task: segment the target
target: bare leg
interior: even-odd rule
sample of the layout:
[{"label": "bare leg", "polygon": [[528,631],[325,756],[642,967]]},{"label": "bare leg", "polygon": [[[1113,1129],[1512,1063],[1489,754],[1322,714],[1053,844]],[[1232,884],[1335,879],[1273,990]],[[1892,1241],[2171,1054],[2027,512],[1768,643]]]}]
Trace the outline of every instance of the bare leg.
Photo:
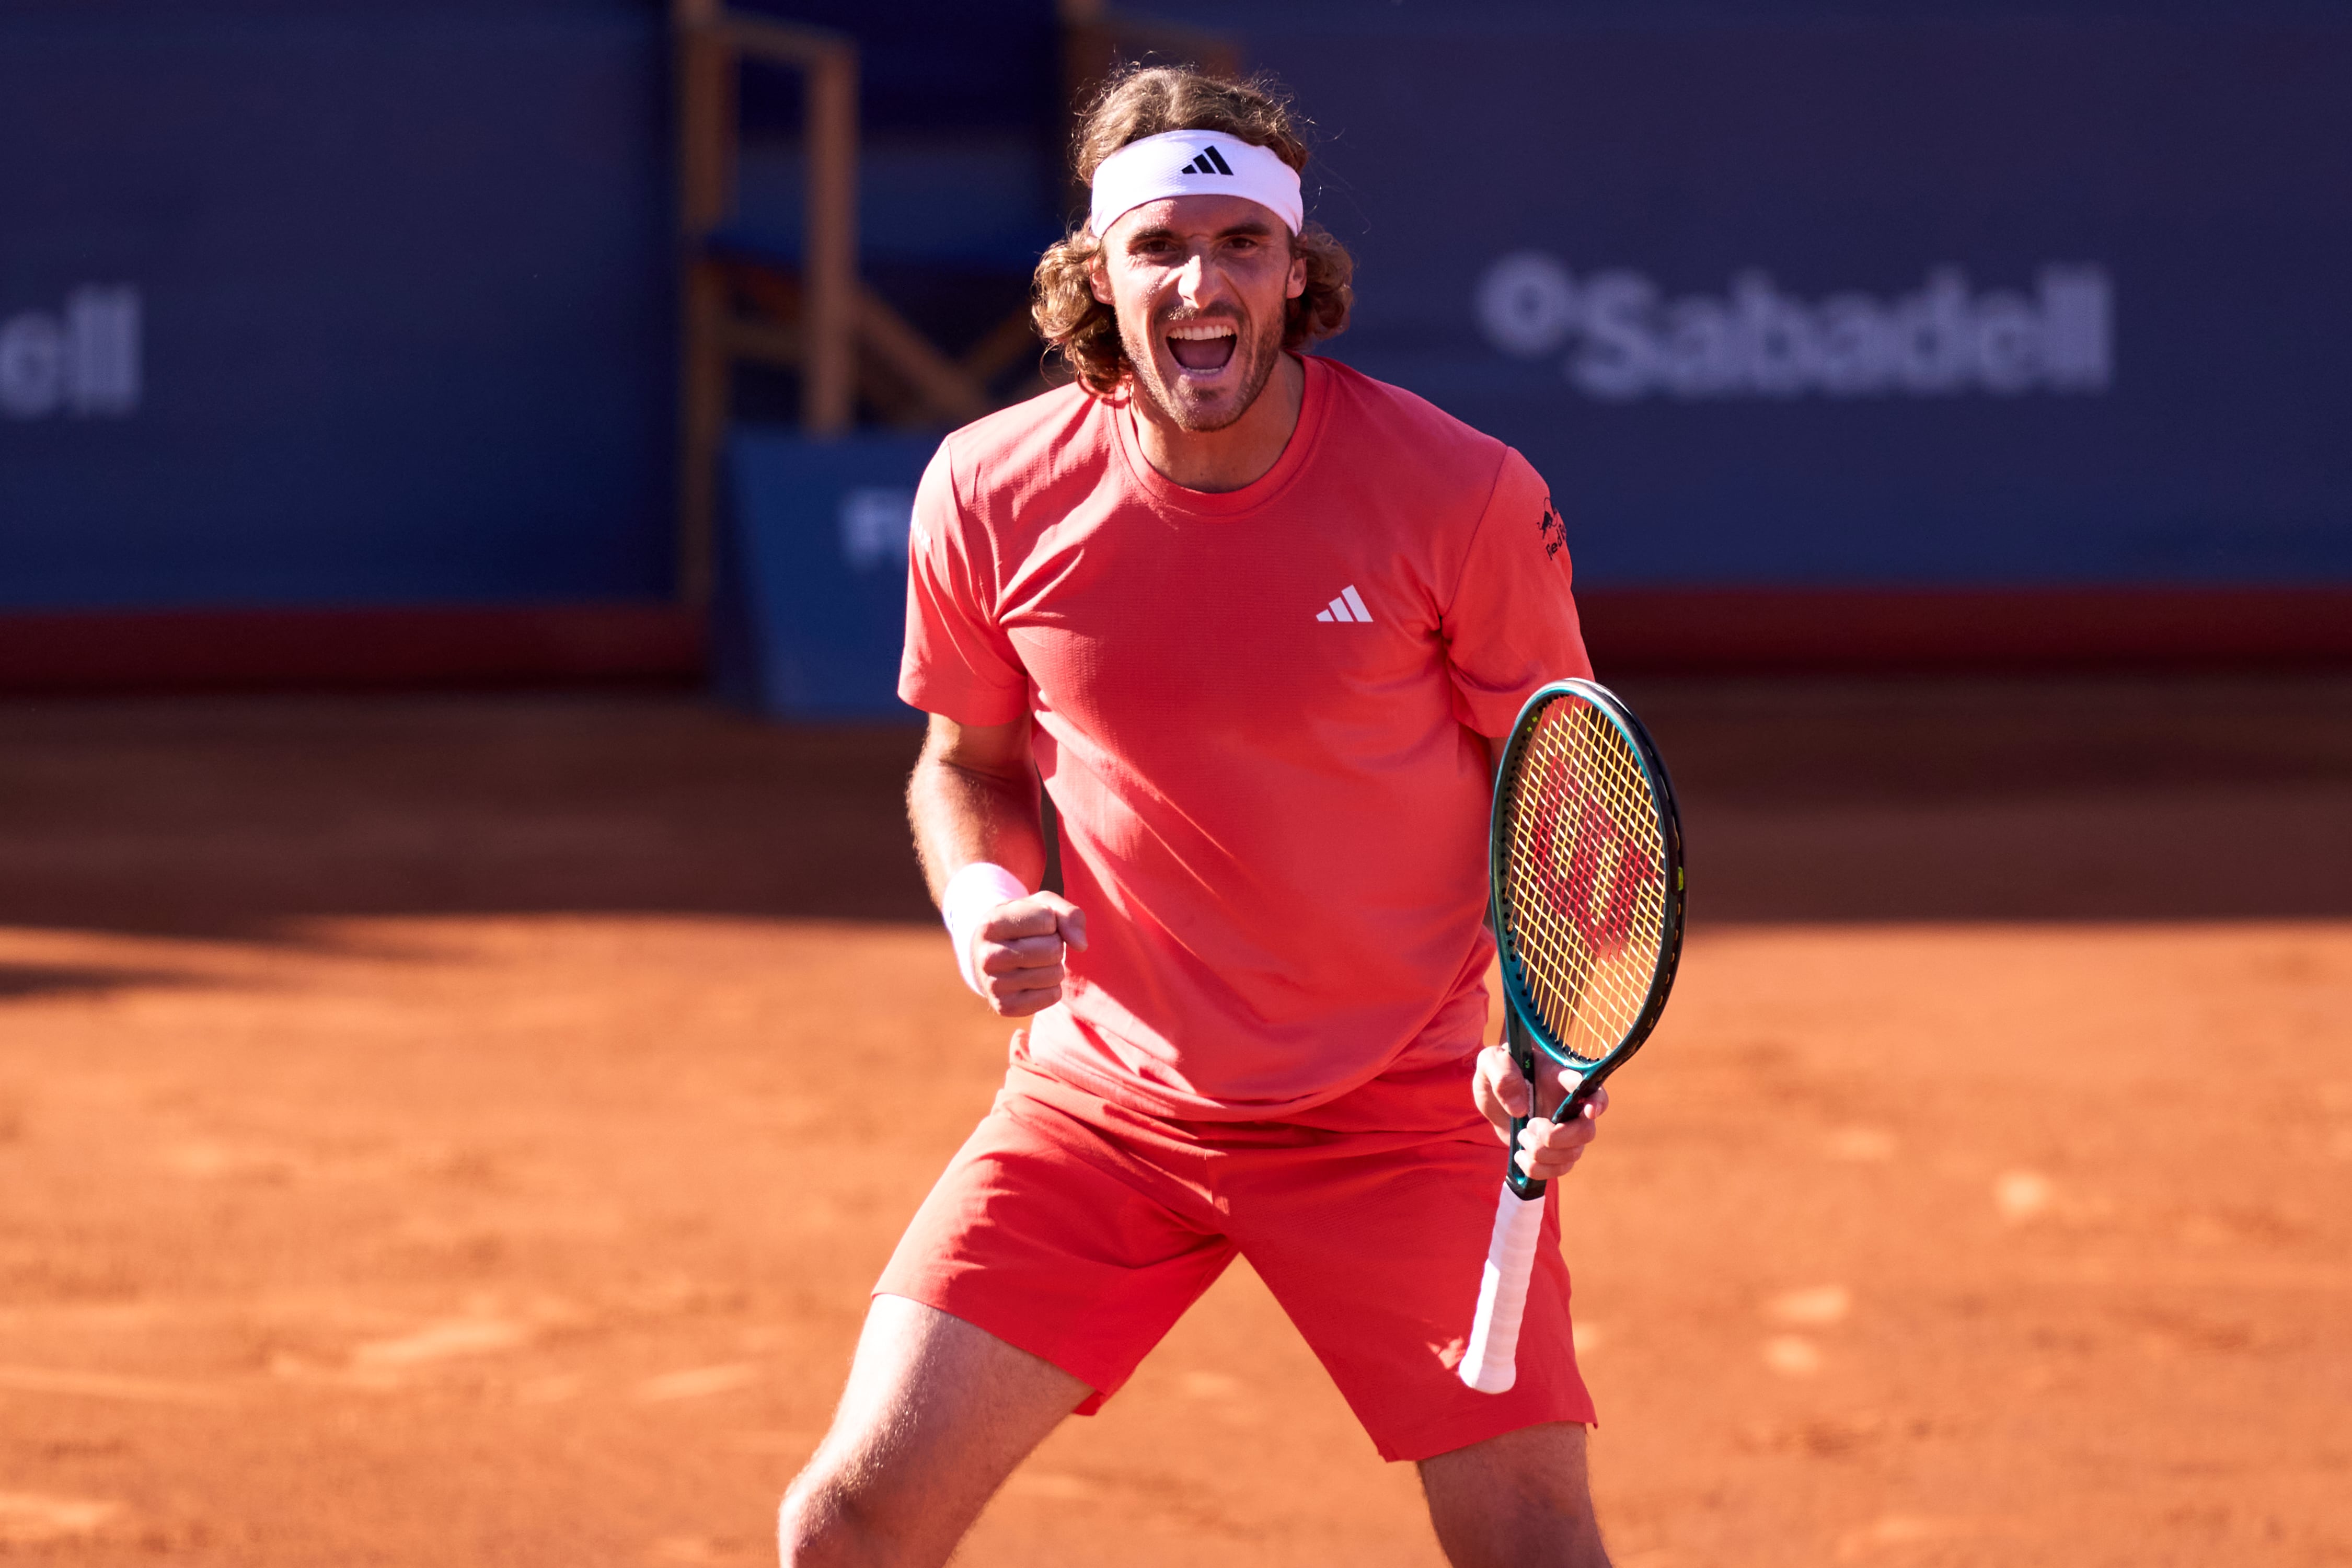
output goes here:
[{"label": "bare leg", "polygon": [[784,1498],[779,1524],[782,1562],[791,1568],[935,1568],[945,1563],[986,1503],[1017,1465],[1090,1391],[1080,1380],[961,1320],[907,1300],[885,1295],[873,1300],[845,1393],[827,1436]]},{"label": "bare leg", "polygon": [[1549,1424],[1523,1429],[1423,1461],[1419,1468],[1433,1524],[1453,1568],[1608,1568],[1591,1503],[1586,1468],[1586,1429],[1577,1425]]}]

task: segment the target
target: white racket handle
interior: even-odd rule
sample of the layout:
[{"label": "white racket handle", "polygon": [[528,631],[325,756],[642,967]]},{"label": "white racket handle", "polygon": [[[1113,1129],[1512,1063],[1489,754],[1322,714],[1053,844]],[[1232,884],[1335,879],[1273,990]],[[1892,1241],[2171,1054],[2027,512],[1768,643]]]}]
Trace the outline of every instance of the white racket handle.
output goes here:
[{"label": "white racket handle", "polygon": [[1465,1352],[1456,1371],[1464,1383],[1475,1391],[1496,1395],[1510,1390],[1516,1380],[1516,1351],[1535,1258],[1541,1233],[1545,1205],[1542,1199],[1523,1200],[1506,1184],[1501,1190],[1475,1314]]}]

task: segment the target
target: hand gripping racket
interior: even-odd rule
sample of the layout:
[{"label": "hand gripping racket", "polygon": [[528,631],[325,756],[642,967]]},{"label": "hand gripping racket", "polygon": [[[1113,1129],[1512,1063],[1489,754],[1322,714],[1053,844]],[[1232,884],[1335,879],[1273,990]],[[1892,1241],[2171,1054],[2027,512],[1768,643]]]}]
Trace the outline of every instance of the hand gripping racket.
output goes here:
[{"label": "hand gripping racket", "polygon": [[[1683,925],[1684,876],[1679,825],[1671,784],[1645,729],[1616,696],[1589,679],[1547,684],[1529,700],[1515,723],[1498,771],[1491,826],[1492,908],[1506,998],[1506,1041],[1536,1103],[1538,1049],[1559,1065],[1570,1088],[1550,1120],[1556,1123],[1577,1114],[1594,1090],[1645,1041],[1664,1008],[1677,966]],[[1544,1183],[1521,1174],[1516,1158],[1528,1117],[1512,1124],[1510,1149],[1474,1324],[1458,1374],[1474,1390],[1498,1394],[1513,1386],[1520,1322],[1542,1225]]]}]

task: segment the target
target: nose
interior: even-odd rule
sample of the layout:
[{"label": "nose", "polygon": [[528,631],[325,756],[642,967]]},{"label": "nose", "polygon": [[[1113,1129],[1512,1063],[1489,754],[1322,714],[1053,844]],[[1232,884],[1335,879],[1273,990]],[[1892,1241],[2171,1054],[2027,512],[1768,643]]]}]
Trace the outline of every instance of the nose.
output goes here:
[{"label": "nose", "polygon": [[1183,266],[1179,268],[1175,281],[1181,299],[1189,306],[1198,308],[1207,281],[1208,268],[1205,257],[1197,249],[1189,254]]}]

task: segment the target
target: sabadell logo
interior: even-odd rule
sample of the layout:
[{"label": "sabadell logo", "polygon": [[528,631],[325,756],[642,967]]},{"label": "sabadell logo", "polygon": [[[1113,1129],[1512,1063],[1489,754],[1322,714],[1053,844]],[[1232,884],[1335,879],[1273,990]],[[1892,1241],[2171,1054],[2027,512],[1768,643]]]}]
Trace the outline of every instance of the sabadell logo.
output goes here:
[{"label": "sabadell logo", "polygon": [[30,310],[0,318],[0,416],[19,420],[38,419],[59,412],[75,416],[123,417],[136,412],[142,398],[142,309],[139,290],[131,285],[89,286],[72,289],[61,310]]},{"label": "sabadell logo", "polygon": [[1669,298],[1647,276],[1619,268],[1576,277],[1552,255],[1520,250],[1490,266],[1477,289],[1475,310],[1486,337],[1500,352],[1529,359],[1560,355],[1568,382],[1592,398],[1622,403],[1655,395],[1678,399],[1915,396],[2102,393],[2113,384],[2114,298],[2108,276],[2095,264],[2053,264],[2041,268],[2032,289],[1974,289],[1958,266],[1932,267],[1920,289],[1890,299],[1850,290],[1811,301],[1784,292],[1760,269],[1741,272],[1724,294]]}]

